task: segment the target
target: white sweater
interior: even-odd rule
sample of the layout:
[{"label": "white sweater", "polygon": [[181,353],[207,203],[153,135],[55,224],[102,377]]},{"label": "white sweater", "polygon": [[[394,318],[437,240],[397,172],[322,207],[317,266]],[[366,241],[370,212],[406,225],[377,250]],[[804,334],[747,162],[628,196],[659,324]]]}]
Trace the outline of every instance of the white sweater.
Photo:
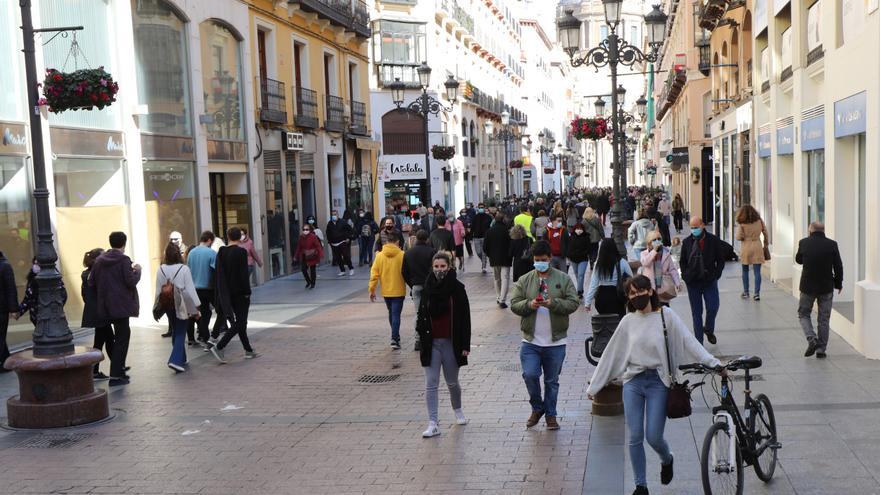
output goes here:
[{"label": "white sweater", "polygon": [[[656,370],[664,384],[668,387],[671,383],[667,362],[661,315],[659,311],[646,314],[638,311],[626,315],[620,322],[603,354],[593,375],[587,393],[594,396],[612,380],[622,375],[625,383],[646,370]],[[663,311],[669,336],[669,349],[675,373],[679,365],[699,362],[709,366],[716,366],[721,363],[701,345],[675,312],[665,307]]]},{"label": "white sweater", "polygon": [[197,313],[200,300],[193,281],[191,273],[187,265],[181,264],[168,265],[162,264],[157,271],[156,286],[156,297],[158,297],[164,284],[169,280],[173,280],[173,284],[175,288],[175,312],[177,317],[182,320],[185,320]]}]

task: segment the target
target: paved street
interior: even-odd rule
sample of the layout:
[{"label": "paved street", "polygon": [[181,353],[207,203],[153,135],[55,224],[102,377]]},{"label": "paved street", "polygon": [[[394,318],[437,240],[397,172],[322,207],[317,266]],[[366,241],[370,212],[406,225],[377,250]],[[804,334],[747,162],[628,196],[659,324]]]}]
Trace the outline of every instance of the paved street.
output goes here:
[{"label": "paved street", "polygon": [[[472,303],[474,330],[471,364],[461,374],[464,408],[472,422],[454,427],[445,387],[441,386],[441,437],[425,440],[420,435],[426,423],[422,371],[412,347],[412,306],[404,308],[404,350],[390,351],[384,303],[370,304],[366,296],[367,269],[358,269],[356,278],[337,278],[330,268],[322,269],[317,290],[306,292],[298,277],[277,281],[257,289],[251,314],[254,345],[264,356],[244,362],[242,349],[234,342],[226,353],[231,362],[223,367],[201,349],[190,354],[191,372],[176,376],[165,367],[171,341],[159,337],[161,327],[142,327],[133,332],[131,384],[110,393],[115,419],[105,424],[60,432],[0,432],[0,461],[6,474],[1,493],[126,493],[225,494],[470,493],[603,494],[630,493],[633,488],[626,454],[623,418],[593,418],[583,390],[592,371],[580,344],[589,331],[588,315],[581,310],[574,319],[559,398],[562,430],[524,429],[529,409],[518,362],[519,332],[515,315],[495,307],[490,275],[481,275],[472,259],[464,276]],[[875,381],[880,363],[862,358],[837,337],[832,337],[827,361],[802,358],[804,345],[795,316],[795,301],[767,283],[761,303],[739,300],[739,265],[730,264],[724,278],[716,355],[756,354],[765,358],[752,389],[769,395],[775,407],[782,447],[781,462],[773,483],[764,486],[747,468],[745,494],[880,493],[880,385]],[[669,487],[660,487],[657,456],[648,450],[650,493],[682,494],[701,493],[696,453],[710,420],[701,404],[693,418],[668,422],[667,434],[676,455],[676,478]],[[5,397],[16,393],[15,377],[6,373],[0,380]],[[672,307],[689,322],[686,298],[679,297]],[[379,375],[393,381],[373,384],[358,382],[363,375]]]}]

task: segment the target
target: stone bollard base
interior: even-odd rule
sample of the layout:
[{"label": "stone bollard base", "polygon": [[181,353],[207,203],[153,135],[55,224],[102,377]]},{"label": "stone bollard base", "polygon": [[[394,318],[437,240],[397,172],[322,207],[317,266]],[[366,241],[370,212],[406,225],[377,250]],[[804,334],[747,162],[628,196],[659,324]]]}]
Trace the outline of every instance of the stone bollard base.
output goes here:
[{"label": "stone bollard base", "polygon": [[600,390],[596,395],[592,403],[592,414],[598,416],[615,416],[623,414],[622,386],[615,383],[610,383]]}]

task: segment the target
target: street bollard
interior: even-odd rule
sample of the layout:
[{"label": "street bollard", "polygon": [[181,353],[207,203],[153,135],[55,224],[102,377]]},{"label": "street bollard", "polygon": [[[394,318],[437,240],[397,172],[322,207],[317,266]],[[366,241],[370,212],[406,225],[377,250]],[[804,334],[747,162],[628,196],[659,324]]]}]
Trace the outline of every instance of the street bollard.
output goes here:
[{"label": "street bollard", "polygon": [[592,414],[596,416],[615,416],[623,414],[623,407],[622,392],[623,388],[618,382],[614,381],[607,385],[595,395],[592,405]]},{"label": "street bollard", "polygon": [[[618,314],[599,314],[591,317],[591,323],[593,334],[585,340],[585,351],[587,359],[593,366],[598,366],[598,361],[616,329],[620,319]],[[623,413],[622,386],[615,379],[595,395],[592,404],[592,414],[598,416],[615,416]]]}]

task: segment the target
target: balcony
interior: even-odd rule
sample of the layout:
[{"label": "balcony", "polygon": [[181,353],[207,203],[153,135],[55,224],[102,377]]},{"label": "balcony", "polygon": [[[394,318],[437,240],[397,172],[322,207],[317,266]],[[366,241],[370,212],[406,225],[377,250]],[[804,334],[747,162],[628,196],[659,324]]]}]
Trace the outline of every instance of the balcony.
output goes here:
[{"label": "balcony", "polygon": [[294,118],[294,122],[296,126],[300,127],[313,129],[318,127],[318,113],[317,92],[304,88],[300,87],[296,89],[296,114]]},{"label": "balcony", "polygon": [[761,92],[764,93],[768,92],[770,88],[770,81],[764,81],[761,86]]},{"label": "balcony", "polygon": [[819,45],[807,54],[807,64],[808,66],[824,58],[824,50],[822,45]]},{"label": "balcony", "polygon": [[284,83],[268,78],[259,78],[259,84],[261,96],[260,119],[261,122],[282,124],[287,124],[286,100]]},{"label": "balcony", "polygon": [[365,103],[356,101],[351,101],[351,119],[350,132],[353,134],[364,135],[368,135],[367,128],[367,112]]},{"label": "balcony", "polygon": [[338,96],[328,95],[326,97],[326,110],[324,128],[328,131],[342,132],[345,128],[345,121],[344,117],[345,111],[345,107],[344,100]]},{"label": "balcony", "polygon": [[371,34],[369,23],[369,10],[363,0],[289,0],[288,3],[298,5],[303,11],[313,13],[335,25],[354,32],[358,37],[369,38]]},{"label": "balcony", "polygon": [[700,9],[699,16],[699,26],[708,31],[713,31],[721,20],[728,9],[728,0],[707,0]]},{"label": "balcony", "polygon": [[793,75],[793,70],[791,66],[787,66],[781,73],[780,78],[780,82],[784,82],[791,78]]},{"label": "balcony", "polygon": [[395,78],[399,78],[401,82],[405,84],[407,88],[416,89],[420,89],[420,85],[417,70],[419,64],[415,63],[411,64],[391,63],[377,63],[377,74],[379,86],[384,87],[395,81]]}]

